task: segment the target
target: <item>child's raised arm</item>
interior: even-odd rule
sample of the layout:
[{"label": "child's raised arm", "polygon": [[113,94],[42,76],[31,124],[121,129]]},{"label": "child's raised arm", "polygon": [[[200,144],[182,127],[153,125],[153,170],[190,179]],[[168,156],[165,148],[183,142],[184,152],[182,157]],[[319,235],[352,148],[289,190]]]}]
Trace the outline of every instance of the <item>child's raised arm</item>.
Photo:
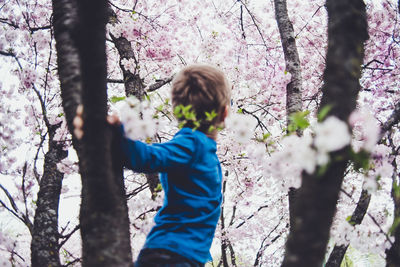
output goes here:
[{"label": "child's raised arm", "polygon": [[152,144],[152,145],[147,144],[140,141],[134,141],[125,137],[122,140],[121,147],[124,158],[124,166],[137,172],[165,172],[171,169],[188,166],[194,157],[196,141],[191,129],[186,128],[179,132],[177,136],[169,142]]}]

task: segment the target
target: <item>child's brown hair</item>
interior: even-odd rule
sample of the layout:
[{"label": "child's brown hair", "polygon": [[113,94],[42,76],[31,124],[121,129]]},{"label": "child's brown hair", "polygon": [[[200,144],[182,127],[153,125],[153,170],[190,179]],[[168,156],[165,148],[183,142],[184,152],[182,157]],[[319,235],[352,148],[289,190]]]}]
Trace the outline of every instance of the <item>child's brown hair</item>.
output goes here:
[{"label": "child's brown hair", "polygon": [[[184,127],[196,128],[201,131],[206,132],[210,130],[210,126],[216,126],[223,121],[222,114],[225,110],[226,106],[230,106],[230,86],[223,72],[217,68],[207,65],[199,64],[195,64],[184,68],[176,75],[172,83],[172,103],[174,110],[178,106],[186,107],[190,105],[196,116],[197,125],[192,122],[194,121],[185,121],[184,117],[178,117],[178,120],[184,121]],[[206,111],[209,115],[214,112],[216,115],[212,120],[206,115]]]}]

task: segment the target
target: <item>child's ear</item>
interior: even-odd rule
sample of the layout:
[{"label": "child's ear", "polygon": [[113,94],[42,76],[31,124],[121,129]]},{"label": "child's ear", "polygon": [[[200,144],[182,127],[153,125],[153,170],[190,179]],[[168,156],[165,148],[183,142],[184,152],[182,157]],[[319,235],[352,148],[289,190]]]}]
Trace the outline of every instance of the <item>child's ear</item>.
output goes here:
[{"label": "child's ear", "polygon": [[223,122],[225,120],[229,113],[229,106],[225,106],[223,110],[222,116]]}]

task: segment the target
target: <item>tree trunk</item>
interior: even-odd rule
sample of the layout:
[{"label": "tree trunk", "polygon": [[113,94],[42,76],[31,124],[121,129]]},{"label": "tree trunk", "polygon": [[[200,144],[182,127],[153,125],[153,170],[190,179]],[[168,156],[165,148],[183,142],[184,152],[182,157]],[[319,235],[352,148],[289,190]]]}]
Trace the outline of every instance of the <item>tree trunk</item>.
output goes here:
[{"label": "tree trunk", "polygon": [[[386,266],[389,267],[393,267],[400,266],[400,227],[398,226],[397,226],[392,234],[393,235],[395,239],[393,244],[391,248],[386,250]],[[400,217],[400,197],[398,193],[396,195],[395,190],[392,190],[392,195],[394,203],[394,210],[395,208],[394,217],[397,221]],[[395,183],[398,184],[397,180]]]},{"label": "tree trunk", "polygon": [[[291,74],[291,80],[286,87],[286,105],[287,127],[290,122],[289,116],[293,113],[298,112],[302,110],[302,89],[301,66],[296,44],[293,26],[288,16],[286,0],[274,0],[275,10],[275,15],[279,30],[284,54],[286,67],[286,71]],[[292,225],[293,204],[296,200],[297,189],[291,187],[288,194],[289,198],[289,203],[290,225]],[[300,135],[300,131],[296,132]]]},{"label": "tree trunk", "polygon": [[67,151],[63,149],[63,143],[61,143],[54,141],[54,135],[60,124],[49,126],[49,147],[44,159],[44,172],[40,182],[40,188],[38,194],[32,234],[31,249],[31,266],[36,267],[49,266],[54,267],[61,266],[59,254],[59,242],[58,219],[58,214],[59,200],[64,174],[57,170],[57,164],[68,155]]},{"label": "tree trunk", "polygon": [[[134,96],[141,101],[143,100],[145,93],[145,86],[138,71],[133,73],[125,68],[121,63],[120,65],[121,69],[123,73],[125,92],[126,96]],[[126,38],[121,36],[117,38],[111,34],[111,37],[117,49],[120,56],[120,61],[123,59],[133,59],[138,66],[138,63],[136,58],[131,44]],[[150,174],[145,174],[150,191],[152,195],[152,199],[155,199],[157,192],[156,190],[159,184],[159,180],[158,173],[148,173]],[[112,9],[109,13],[113,12]]]},{"label": "tree trunk", "polygon": [[59,75],[61,84],[63,105],[66,115],[69,128],[72,133],[73,127],[71,123],[75,115],[76,107],[81,101],[81,94],[84,108],[84,135],[82,141],[73,140],[74,146],[77,150],[80,162],[80,170],[82,178],[82,199],[80,215],[83,266],[132,266],[130,242],[129,223],[122,169],[116,149],[112,145],[112,129],[106,124],[107,106],[106,81],[105,29],[106,19],[106,0],[88,1],[53,1],[54,27],[58,59]]},{"label": "tree trunk", "polygon": [[[53,137],[58,126],[54,125],[48,127],[49,135],[49,149],[45,156],[44,172],[40,182],[40,186],[34,220],[34,225],[32,233],[31,252],[31,263],[33,267],[38,266],[60,266],[59,249],[58,214],[59,197],[61,189],[63,176],[57,169],[56,164],[67,156],[61,145],[54,141]],[[75,25],[72,24],[77,20],[71,20],[77,16],[73,11],[76,11],[72,1],[54,1],[54,7],[55,21],[58,25],[54,27],[56,33],[58,56],[60,81],[63,88],[70,88],[67,94],[61,90],[63,100],[64,110],[69,114],[75,113],[77,105],[80,101],[80,78],[78,54],[71,38],[71,30]],[[66,116],[67,120],[70,119],[69,125],[71,125],[72,116]],[[58,19],[59,15],[64,18]]]},{"label": "tree trunk", "polygon": [[289,121],[289,115],[298,112],[302,110],[302,89],[301,66],[296,44],[293,26],[288,16],[286,0],[274,0],[276,21],[278,25],[279,30],[284,54],[286,67],[286,71],[291,74],[291,81],[287,84],[286,91],[286,105],[287,121]]},{"label": "tree trunk", "polygon": [[[318,171],[310,175],[304,172],[302,186],[298,192],[298,198],[294,204],[291,230],[286,245],[286,252],[282,266],[321,266],[326,252],[326,248],[329,237],[329,233],[333,217],[336,210],[336,204],[349,156],[349,146],[330,154],[331,162],[323,174],[317,175]],[[361,65],[364,53],[364,43],[368,38],[365,5],[362,0],[327,0],[328,18],[328,46],[326,68],[324,74],[324,84],[321,109],[329,104],[332,108],[330,114],[335,116],[346,122],[356,105],[356,100],[359,90],[359,79],[361,75]]]},{"label": "tree trunk", "polygon": [[[138,73],[135,68],[134,73],[127,69],[120,62],[120,65],[123,75],[124,80],[125,92],[127,96],[135,96],[138,100],[143,100],[145,93],[143,81]],[[120,56],[120,61],[123,59],[133,59],[137,65],[139,65],[135,57],[133,49],[130,42],[124,37],[120,37],[116,38],[111,33],[111,37],[117,49]]]},{"label": "tree trunk", "polygon": [[[391,235],[395,238],[394,242],[390,249],[386,249],[386,257],[387,265],[385,266],[391,267],[400,266],[400,228],[398,225],[394,231]],[[391,194],[393,199],[394,205],[394,213],[395,223],[400,217],[400,195],[395,190],[400,186],[398,180],[398,175],[395,173],[398,172],[396,161],[394,160],[392,164],[395,168],[395,172],[393,176],[393,186]],[[394,110],[389,118],[383,125],[381,131],[381,138],[388,132],[397,124],[399,123],[400,119],[400,100],[396,105]]]}]

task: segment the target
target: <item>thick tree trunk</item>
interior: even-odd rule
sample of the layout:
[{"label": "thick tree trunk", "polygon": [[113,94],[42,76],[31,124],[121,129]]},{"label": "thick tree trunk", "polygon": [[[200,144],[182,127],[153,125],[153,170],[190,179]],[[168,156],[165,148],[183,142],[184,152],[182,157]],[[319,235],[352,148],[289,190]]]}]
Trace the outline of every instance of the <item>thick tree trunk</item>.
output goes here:
[{"label": "thick tree trunk", "polygon": [[[331,162],[324,173],[320,175],[303,173],[302,187],[298,190],[298,198],[294,204],[291,230],[286,245],[286,251],[283,266],[321,266],[326,252],[326,248],[329,237],[329,233],[333,217],[336,210],[336,203],[347,164],[350,147],[346,147],[330,154]],[[328,46],[326,68],[324,74],[324,81],[323,96],[321,102],[321,108],[329,104],[332,108],[330,114],[336,116],[345,122],[356,105],[356,100],[359,90],[359,79],[361,75],[361,65],[364,53],[364,43],[368,38],[365,5],[362,0],[327,0],[328,18]]]},{"label": "thick tree trunk", "polygon": [[80,170],[82,178],[82,199],[80,215],[80,226],[81,224],[83,266],[132,266],[130,242],[129,223],[122,169],[119,159],[112,146],[112,130],[106,124],[107,106],[106,81],[105,28],[106,18],[106,0],[88,1],[59,1],[53,1],[54,28],[58,58],[59,75],[61,84],[63,105],[66,115],[69,128],[72,132],[71,122],[75,114],[76,106],[80,103],[81,95],[84,108],[84,136],[80,144],[74,139],[74,146],[77,150],[80,161]]},{"label": "thick tree trunk", "polygon": [[[32,233],[31,252],[31,263],[33,267],[50,266],[60,266],[59,249],[58,214],[59,197],[62,184],[63,174],[58,171],[56,165],[59,161],[66,157],[67,152],[62,149],[62,145],[57,143],[52,139],[58,126],[55,125],[48,127],[49,135],[49,149],[45,156],[44,172],[40,182],[40,186],[34,220],[34,225]],[[64,110],[70,114],[75,112],[79,97],[78,92],[80,91],[79,74],[79,64],[78,57],[71,40],[69,31],[71,20],[74,16],[73,12],[69,12],[73,5],[70,1],[54,1],[59,5],[54,9],[57,17],[59,13],[64,17],[62,21],[59,21],[56,33],[62,33],[57,35],[57,42],[63,46],[58,45],[59,62],[64,62],[59,69],[59,74],[65,79],[60,79],[63,88],[73,88],[68,95],[62,92],[64,103]],[[61,67],[65,64],[66,68]]]},{"label": "thick tree trunk", "polygon": [[50,266],[54,267],[61,266],[59,255],[59,242],[58,219],[58,214],[59,200],[64,174],[58,171],[57,164],[63,159],[67,157],[67,151],[63,149],[63,144],[53,140],[55,132],[60,126],[60,124],[56,125],[51,125],[49,129],[49,147],[44,159],[44,172],[40,182],[40,187],[37,199],[32,235],[31,250],[31,266],[35,267]]},{"label": "thick tree trunk", "polygon": [[[275,15],[279,30],[284,54],[286,67],[286,71],[291,74],[291,80],[286,87],[286,106],[287,126],[290,122],[289,117],[292,113],[298,112],[302,110],[302,89],[301,66],[296,44],[293,26],[288,15],[286,0],[274,0],[275,10]],[[289,203],[290,225],[292,225],[293,204],[296,200],[297,189],[291,187],[288,194],[289,196]],[[298,132],[299,136],[301,133],[299,130]]]}]

